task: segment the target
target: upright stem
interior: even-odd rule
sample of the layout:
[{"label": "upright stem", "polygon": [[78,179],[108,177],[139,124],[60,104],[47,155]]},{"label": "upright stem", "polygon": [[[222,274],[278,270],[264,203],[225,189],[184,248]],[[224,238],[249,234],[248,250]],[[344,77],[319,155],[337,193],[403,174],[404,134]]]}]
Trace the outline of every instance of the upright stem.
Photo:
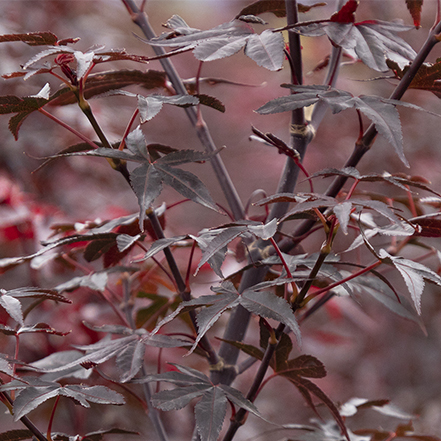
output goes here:
[{"label": "upright stem", "polygon": [[[161,441],[168,441],[168,437],[165,430],[163,423],[160,417],[159,411],[153,407],[151,400],[152,394],[150,384],[146,383],[143,383],[143,388],[145,399],[147,403],[148,409],[148,414],[151,421],[160,440]],[[132,313],[133,307],[131,304],[131,297],[128,276],[122,280],[123,285],[124,307],[124,311],[126,315],[126,318],[129,324],[132,329],[136,329],[136,327]],[[141,370],[141,374],[145,377],[147,374],[144,364],[143,363]]]},{"label": "upright stem", "polygon": [[[291,117],[290,138],[291,146],[299,152],[302,161],[305,154],[307,146],[312,140],[314,131],[320,123],[326,109],[322,105],[317,113],[316,125],[312,131],[306,123],[303,109],[293,110]],[[230,384],[238,374],[238,370],[236,364],[239,353],[238,349],[227,343],[222,343],[218,354],[224,365],[223,369],[212,372],[211,378],[214,383],[221,383]],[[226,328],[224,340],[241,341],[244,337],[245,333],[249,324],[250,314],[245,308],[239,306],[232,313]],[[277,192],[293,192],[295,188],[299,174],[299,168],[291,158],[287,158],[284,170],[279,183]],[[293,83],[302,81],[302,63],[300,39],[298,35],[290,32],[289,40],[291,57],[293,69],[292,78]],[[243,274],[239,289],[239,293],[265,279],[266,267],[256,267],[248,270]],[[328,85],[336,82],[341,50],[333,50],[328,75],[326,79]],[[289,24],[295,24],[297,20],[297,0],[286,0],[287,20]],[[286,203],[277,203],[272,206],[269,219],[282,217],[290,206]],[[254,262],[262,259],[260,252],[269,243],[262,241],[258,241],[257,245],[251,253],[249,261]]]}]

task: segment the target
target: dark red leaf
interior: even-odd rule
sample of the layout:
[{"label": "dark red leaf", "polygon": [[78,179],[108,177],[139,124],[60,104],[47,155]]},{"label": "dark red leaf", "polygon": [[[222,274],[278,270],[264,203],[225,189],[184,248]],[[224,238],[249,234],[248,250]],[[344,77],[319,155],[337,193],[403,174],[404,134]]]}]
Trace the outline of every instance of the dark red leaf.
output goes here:
[{"label": "dark red leaf", "polygon": [[32,32],[34,33],[16,34],[10,34],[0,35],[0,42],[8,42],[21,41],[31,46],[46,45],[55,45],[58,41],[58,37],[51,32]]},{"label": "dark red leaf", "polygon": [[331,16],[330,21],[340,23],[355,23],[355,12],[358,6],[358,0],[348,0],[346,4],[338,11]]},{"label": "dark red leaf", "polygon": [[[259,15],[263,13],[272,13],[278,17],[286,17],[285,0],[259,0],[249,5],[240,11],[240,13],[235,17],[238,18],[241,16],[252,15]],[[300,13],[304,13],[309,12],[312,8],[322,6],[326,6],[326,2],[320,2],[310,5],[304,5],[299,3],[297,6]]]},{"label": "dark red leaf", "polygon": [[414,236],[421,237],[441,237],[441,219],[426,218],[418,219],[412,222],[420,227],[420,231],[415,232]]},{"label": "dark red leaf", "polygon": [[423,3],[423,0],[406,0],[406,4],[409,11],[413,19],[415,27],[418,29],[420,27],[421,17],[421,11]]},{"label": "dark red leaf", "polygon": [[[91,75],[87,79],[84,90],[85,98],[89,99],[94,96],[107,92],[111,90],[120,89],[132,85],[140,85],[144,88],[149,90],[157,88],[166,88],[166,77],[164,72],[149,70],[145,72],[134,70],[121,70],[119,71],[113,71],[103,72]],[[76,98],[70,88],[65,87],[52,96],[49,103],[52,105],[62,105],[73,104],[77,102]]]}]

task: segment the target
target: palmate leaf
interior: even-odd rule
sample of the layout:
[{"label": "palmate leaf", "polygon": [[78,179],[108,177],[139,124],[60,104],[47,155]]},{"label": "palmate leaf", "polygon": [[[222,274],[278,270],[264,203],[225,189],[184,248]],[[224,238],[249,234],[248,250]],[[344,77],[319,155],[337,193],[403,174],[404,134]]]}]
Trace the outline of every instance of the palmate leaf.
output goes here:
[{"label": "palmate leaf", "polygon": [[157,381],[164,381],[180,386],[171,390],[164,390],[157,393],[152,397],[152,403],[156,408],[167,411],[181,409],[190,403],[193,399],[202,397],[195,407],[196,424],[202,441],[217,441],[226,413],[227,401],[229,400],[238,406],[248,411],[261,418],[262,417],[254,404],[244,397],[240,391],[229,386],[220,384],[218,385],[213,385],[208,377],[195,369],[171,363],[179,372],[174,371],[151,375],[143,378],[133,380],[134,383],[141,383]]},{"label": "palmate leaf", "polygon": [[126,336],[112,340],[106,338],[92,345],[75,346],[75,348],[86,352],[86,354],[62,365],[58,365],[48,366],[44,365],[41,367],[34,366],[39,372],[48,373],[62,372],[80,366],[91,367],[102,363],[114,357],[118,357],[116,363],[124,369],[129,369],[122,372],[121,377],[123,381],[128,381],[136,375],[141,367],[145,352],[146,346],[151,346],[165,348],[171,348],[187,346],[188,342],[160,334],[154,335],[142,329],[136,331],[122,326],[114,327],[102,327],[97,330],[126,335]]},{"label": "palmate leaf", "polygon": [[365,182],[386,182],[406,191],[410,191],[408,187],[413,187],[427,191],[441,197],[441,194],[438,193],[423,182],[417,177],[406,176],[400,173],[396,174],[391,174],[386,171],[380,174],[374,173],[366,175],[361,175],[358,170],[352,167],[346,167],[342,169],[333,169],[335,168],[325,169],[310,175],[310,178],[318,177],[343,176]]},{"label": "palmate leaf", "polygon": [[195,273],[196,274],[203,265],[208,262],[217,275],[222,278],[221,266],[224,260],[228,244],[236,238],[243,235],[243,236],[251,234],[256,237],[266,240],[274,236],[277,230],[277,219],[274,219],[266,224],[254,221],[242,221],[229,224],[225,226],[209,230],[203,230],[198,237],[191,236],[198,244],[202,250],[203,254]]},{"label": "palmate leaf", "polygon": [[287,361],[288,368],[276,373],[287,379],[297,388],[311,408],[316,411],[311,395],[316,396],[329,410],[333,416],[341,431],[345,436],[348,441],[350,439],[343,419],[334,403],[329,398],[318,386],[305,377],[322,378],[326,376],[326,371],[322,363],[314,357],[309,355],[303,355],[295,359]]},{"label": "palmate leaf", "polygon": [[69,385],[63,386],[56,383],[50,386],[34,387],[28,387],[20,391],[14,403],[14,422],[18,420],[36,408],[41,404],[51,398],[59,396],[63,396],[72,399],[77,403],[85,407],[90,407],[89,402],[100,404],[106,404],[123,405],[125,401],[122,395],[104,386],[93,386],[89,387],[80,385]]},{"label": "palmate leaf", "polygon": [[396,35],[396,33],[410,30],[414,27],[406,26],[400,24],[374,20],[369,20],[355,23],[354,13],[358,5],[358,1],[350,0],[328,20],[300,23],[284,28],[308,36],[319,36],[326,35],[336,46],[340,46],[355,58],[358,58],[369,67],[375,70],[383,72],[388,70],[386,59],[390,59],[400,63],[406,60],[413,60],[416,54],[410,45]]},{"label": "palmate leaf", "polygon": [[30,114],[39,109],[48,103],[48,98],[46,97],[37,95],[24,97],[23,98],[11,95],[4,96],[0,96],[0,114],[5,114],[16,113],[16,115],[11,118],[9,122],[9,129],[16,139],[18,139],[18,132],[22,123]]},{"label": "palmate leaf", "polygon": [[[355,279],[346,282],[355,293],[367,294],[386,307],[392,312],[403,318],[412,321],[420,326],[424,333],[426,333],[424,324],[420,317],[414,310],[409,302],[405,297],[394,291],[388,283],[379,277],[365,276],[360,276]],[[374,276],[379,276],[379,273],[373,273]],[[351,275],[347,272],[347,276]]]},{"label": "palmate leaf", "polygon": [[219,388],[212,388],[206,392],[195,406],[195,412],[196,422],[199,434],[202,440],[213,441],[217,441],[221,429],[226,415],[227,405],[228,401],[224,392]]},{"label": "palmate leaf", "polygon": [[403,278],[410,293],[416,310],[421,315],[421,299],[425,284],[425,279],[441,286],[441,277],[436,273],[427,267],[417,262],[397,256],[392,256],[383,249],[381,249],[378,254],[379,258],[381,258],[384,263],[391,264],[398,270]]},{"label": "palmate leaf", "polygon": [[160,322],[152,333],[153,334],[157,333],[161,327],[170,322],[183,311],[199,307],[203,307],[197,315],[198,330],[198,334],[197,338],[189,352],[193,352],[201,339],[220,317],[226,311],[239,305],[240,304],[249,311],[257,315],[268,318],[274,319],[285,324],[295,334],[299,347],[301,342],[300,330],[295,317],[289,304],[282,298],[278,297],[271,292],[263,291],[254,291],[251,289],[246,290],[240,295],[231,282],[226,281],[219,287],[212,287],[212,289],[217,295],[204,296],[181,303],[175,311],[166,317]]},{"label": "palmate leaf", "polygon": [[350,108],[354,108],[358,110],[370,119],[375,125],[377,131],[387,139],[393,146],[396,152],[404,164],[408,166],[408,162],[404,156],[403,149],[403,141],[400,118],[396,106],[398,105],[419,110],[424,110],[417,106],[407,103],[395,100],[391,100],[374,96],[364,96],[354,97],[348,92],[324,86],[306,86],[282,85],[289,88],[294,92],[291,95],[275,99],[260,107],[256,112],[260,114],[269,114],[289,111],[311,105],[321,101],[327,104],[334,114]]},{"label": "palmate leaf", "polygon": [[241,20],[235,19],[206,31],[189,28],[181,18],[174,15],[172,24],[169,20],[168,27],[175,31],[164,34],[159,37],[149,40],[148,43],[154,46],[160,46],[181,47],[185,50],[192,50],[196,58],[201,61],[211,61],[221,59],[233,55],[245,47],[245,54],[259,65],[273,71],[281,69],[284,59],[284,43],[283,36],[279,33],[274,33],[270,30],[265,30],[259,35],[255,34],[251,26]]}]

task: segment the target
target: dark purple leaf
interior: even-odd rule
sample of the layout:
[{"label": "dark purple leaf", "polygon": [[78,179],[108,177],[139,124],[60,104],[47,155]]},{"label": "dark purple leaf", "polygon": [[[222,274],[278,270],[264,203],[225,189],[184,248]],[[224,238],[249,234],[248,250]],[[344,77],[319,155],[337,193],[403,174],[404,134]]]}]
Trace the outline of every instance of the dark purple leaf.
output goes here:
[{"label": "dark purple leaf", "polygon": [[219,211],[207,189],[197,176],[187,171],[171,167],[164,163],[157,161],[155,165],[160,174],[161,180],[167,185],[171,187],[186,198],[191,199],[192,201],[202,205],[215,211]]},{"label": "dark purple leaf", "polygon": [[[70,350],[68,351],[60,351],[52,354],[42,359],[32,363],[28,366],[39,370],[43,370],[62,367],[77,360],[83,356],[81,352],[74,350]],[[77,378],[83,380],[89,378],[93,371],[85,369],[79,365],[54,373],[47,373],[43,376],[46,380],[55,381],[65,378]]]},{"label": "dark purple leaf", "polygon": [[200,104],[205,106],[210,107],[222,113],[225,113],[226,109],[224,104],[221,101],[214,97],[204,94],[195,94],[194,96],[198,98]]},{"label": "dark purple leaf", "polygon": [[270,292],[264,291],[254,291],[251,289],[247,289],[240,295],[240,304],[249,311],[260,316],[273,319],[285,324],[294,334],[297,340],[298,345],[301,346],[301,336],[300,329],[291,307],[285,299],[281,298]]},{"label": "dark purple leaf", "polygon": [[157,393],[152,397],[152,405],[158,409],[165,411],[176,410],[181,409],[190,403],[193,399],[201,396],[208,390],[214,387],[210,384],[196,384],[190,386],[180,387],[170,390],[164,390]]},{"label": "dark purple leaf", "polygon": [[207,441],[217,441],[221,429],[225,418],[227,406],[227,399],[224,392],[220,388],[213,387],[205,392],[200,400],[195,406],[195,415],[198,432],[202,440]]},{"label": "dark purple leaf", "polygon": [[18,329],[17,334],[30,333],[44,333],[56,335],[60,336],[64,336],[70,333],[71,331],[64,332],[58,331],[57,331],[51,327],[47,324],[43,323],[39,323],[29,326],[22,326],[22,327]]},{"label": "dark purple leaf", "polygon": [[113,429],[102,430],[88,433],[83,437],[83,441],[101,441],[104,437],[104,435],[111,434],[135,435],[139,435],[139,433],[134,431],[131,431],[123,429],[115,428],[111,428]]},{"label": "dark purple leaf", "polygon": [[163,180],[160,172],[152,165],[144,164],[134,169],[130,174],[131,185],[138,199],[138,203],[140,208],[139,221],[139,226],[142,232],[143,231],[144,225],[144,221],[146,214],[146,210],[150,208],[151,205],[161,192],[162,188],[162,182]]},{"label": "dark purple leaf", "polygon": [[[137,70],[121,70],[117,71],[102,72],[89,75],[85,83],[84,92],[85,99],[89,99],[95,96],[103,94],[112,90],[119,89],[132,85],[139,85],[146,89],[154,89],[158,88],[165,89],[166,84],[165,79],[165,73],[160,71],[148,70],[144,72]],[[59,106],[78,103],[76,98],[68,86],[56,92],[49,100],[50,104]]]},{"label": "dark purple leaf", "polygon": [[395,266],[402,276],[411,295],[415,308],[420,315],[421,313],[421,298],[425,284],[424,280],[428,280],[440,286],[441,286],[441,277],[436,273],[427,267],[417,262],[397,256],[392,256],[383,249],[379,250],[379,256],[385,263],[389,263]]}]

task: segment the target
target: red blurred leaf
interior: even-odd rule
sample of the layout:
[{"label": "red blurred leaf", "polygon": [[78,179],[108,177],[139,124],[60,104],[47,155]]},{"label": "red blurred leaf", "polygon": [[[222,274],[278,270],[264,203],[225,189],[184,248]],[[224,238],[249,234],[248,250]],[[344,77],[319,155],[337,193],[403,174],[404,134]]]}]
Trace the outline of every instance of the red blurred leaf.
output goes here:
[{"label": "red blurred leaf", "polygon": [[414,236],[425,237],[441,237],[441,219],[426,218],[418,219],[412,222],[420,227],[420,231],[415,232]]},{"label": "red blurred leaf", "polygon": [[344,6],[338,11],[333,14],[330,19],[331,22],[344,23],[355,23],[355,12],[358,6],[358,0],[348,0]]},{"label": "red blurred leaf", "polygon": [[421,11],[423,3],[423,0],[406,0],[406,4],[409,11],[413,19],[415,27],[418,29],[420,27],[421,15]]},{"label": "red blurred leaf", "polygon": [[[441,58],[438,58],[435,63],[424,63],[420,68],[411,83],[409,88],[425,90],[434,93],[439,98],[441,98]],[[400,80],[404,75],[409,67],[407,66],[403,69],[399,68],[398,64],[388,60],[388,65],[393,71],[396,77]]]},{"label": "red blurred leaf", "polygon": [[[244,8],[240,12],[236,17],[237,19],[241,16],[252,15],[259,15],[267,12],[272,13],[278,17],[286,17],[285,0],[259,0]],[[327,5],[324,1],[310,5],[304,5],[300,3],[297,5],[299,13],[304,13],[309,12],[312,8]]]},{"label": "red blurred leaf", "polygon": [[[149,70],[145,72],[137,70],[120,70],[116,71],[101,72],[96,74],[89,75],[85,84],[84,94],[86,99],[90,99],[92,97],[112,90],[119,89],[132,85],[140,85],[144,88],[149,90],[157,88],[166,88],[166,77],[164,72]],[[70,88],[65,87],[52,96],[50,100],[51,105],[63,105],[72,104],[77,102],[76,98]]]}]

